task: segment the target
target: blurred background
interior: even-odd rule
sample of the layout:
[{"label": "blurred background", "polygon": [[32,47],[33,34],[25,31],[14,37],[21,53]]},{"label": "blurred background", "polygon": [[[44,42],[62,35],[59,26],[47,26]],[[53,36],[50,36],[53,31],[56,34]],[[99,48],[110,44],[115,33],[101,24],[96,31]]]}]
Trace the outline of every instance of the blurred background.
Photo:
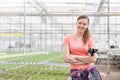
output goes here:
[{"label": "blurred background", "polygon": [[[52,63],[49,65],[56,64],[60,63],[64,64],[63,60],[62,59],[63,41],[64,37],[68,34],[72,34],[75,32],[76,28],[76,20],[78,16],[83,15],[87,15],[90,19],[90,24],[89,28],[92,35],[95,41],[95,48],[99,49],[98,53],[99,57],[97,62],[95,63],[101,66],[99,68],[103,70],[105,67],[100,65],[105,65],[106,65],[106,72],[110,73],[111,71],[111,64],[112,66],[113,64],[112,69],[117,69],[118,73],[116,74],[119,74],[120,66],[120,16],[120,1],[118,0],[0,0],[0,65],[1,63],[0,70],[1,74],[0,75],[0,80],[15,80],[16,78],[22,80],[45,80],[41,77],[37,78],[33,78],[33,76],[28,78],[28,76],[23,79],[22,79],[16,75],[11,76],[11,74],[7,74],[12,72],[9,70],[14,70],[18,68],[18,65],[26,67],[27,64],[27,66],[31,64],[32,64],[32,69],[34,64],[41,64]],[[116,79],[111,79],[114,80],[120,80],[120,76]],[[13,74],[18,72],[20,71],[13,71]],[[56,80],[55,78],[51,78],[51,80]],[[3,75],[8,77],[2,77]],[[57,77],[58,80],[62,80],[60,79]],[[26,69],[22,71],[24,72]],[[54,68],[53,66],[52,69]],[[23,73],[22,76],[24,75]],[[29,76],[31,75],[30,73]]]}]

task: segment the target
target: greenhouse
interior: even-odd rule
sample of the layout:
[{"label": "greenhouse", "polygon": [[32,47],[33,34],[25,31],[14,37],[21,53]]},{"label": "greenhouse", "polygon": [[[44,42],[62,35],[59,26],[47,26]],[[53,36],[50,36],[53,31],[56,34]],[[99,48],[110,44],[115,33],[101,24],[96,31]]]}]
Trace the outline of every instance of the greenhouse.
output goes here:
[{"label": "greenhouse", "polygon": [[95,63],[99,70],[102,78],[104,80],[120,80],[120,24],[120,1],[118,0],[0,0],[0,80],[73,80],[71,79],[70,78],[70,65],[69,63],[65,63],[63,58],[64,42],[65,37],[70,34],[74,34],[76,30],[76,21],[79,16],[84,15],[88,16],[90,20],[89,25],[89,29],[90,33],[94,40],[95,45],[94,47],[98,50],[97,55],[98,53],[98,57]]}]

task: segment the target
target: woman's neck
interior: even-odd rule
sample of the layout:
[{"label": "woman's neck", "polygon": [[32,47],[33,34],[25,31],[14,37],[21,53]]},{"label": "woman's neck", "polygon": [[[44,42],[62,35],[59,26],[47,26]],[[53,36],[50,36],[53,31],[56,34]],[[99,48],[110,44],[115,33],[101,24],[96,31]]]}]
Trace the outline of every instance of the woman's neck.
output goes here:
[{"label": "woman's neck", "polygon": [[79,37],[83,37],[83,33],[79,33],[77,32],[76,31],[75,36]]}]

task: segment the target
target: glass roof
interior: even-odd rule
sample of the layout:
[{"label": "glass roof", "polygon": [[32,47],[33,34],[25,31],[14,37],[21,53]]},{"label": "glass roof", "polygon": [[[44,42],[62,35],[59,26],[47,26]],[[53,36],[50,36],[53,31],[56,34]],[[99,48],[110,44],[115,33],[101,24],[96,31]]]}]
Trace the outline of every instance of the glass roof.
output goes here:
[{"label": "glass roof", "polygon": [[[24,7],[25,7],[26,13],[29,14],[45,14],[45,15],[49,14],[49,15],[53,14],[54,15],[59,14],[63,15],[61,14],[72,14],[70,15],[85,13],[90,14],[91,12],[91,14],[103,12],[107,12],[108,8],[108,0],[0,0],[0,13],[1,13],[0,15],[11,15],[9,14],[13,15],[17,14],[24,13]],[[110,12],[114,12],[110,14],[116,15],[120,14],[119,13],[120,6],[119,3],[120,5],[120,0],[110,0]],[[25,5],[24,4],[25,1]]]},{"label": "glass roof", "polygon": [[48,12],[53,12],[51,13],[56,12],[72,12],[70,13],[85,11],[89,11],[96,12],[99,6],[100,0],[41,0],[47,8]]}]

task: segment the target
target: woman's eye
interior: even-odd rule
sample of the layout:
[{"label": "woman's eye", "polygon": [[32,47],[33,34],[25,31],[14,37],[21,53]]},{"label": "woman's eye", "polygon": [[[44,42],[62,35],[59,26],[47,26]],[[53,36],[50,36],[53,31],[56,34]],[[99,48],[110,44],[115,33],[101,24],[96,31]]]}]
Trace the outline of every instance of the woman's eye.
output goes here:
[{"label": "woman's eye", "polygon": [[86,25],[86,23],[81,23],[81,22],[78,24]]},{"label": "woman's eye", "polygon": [[83,24],[81,22],[78,24]]},{"label": "woman's eye", "polygon": [[85,23],[82,25],[87,25]]}]

